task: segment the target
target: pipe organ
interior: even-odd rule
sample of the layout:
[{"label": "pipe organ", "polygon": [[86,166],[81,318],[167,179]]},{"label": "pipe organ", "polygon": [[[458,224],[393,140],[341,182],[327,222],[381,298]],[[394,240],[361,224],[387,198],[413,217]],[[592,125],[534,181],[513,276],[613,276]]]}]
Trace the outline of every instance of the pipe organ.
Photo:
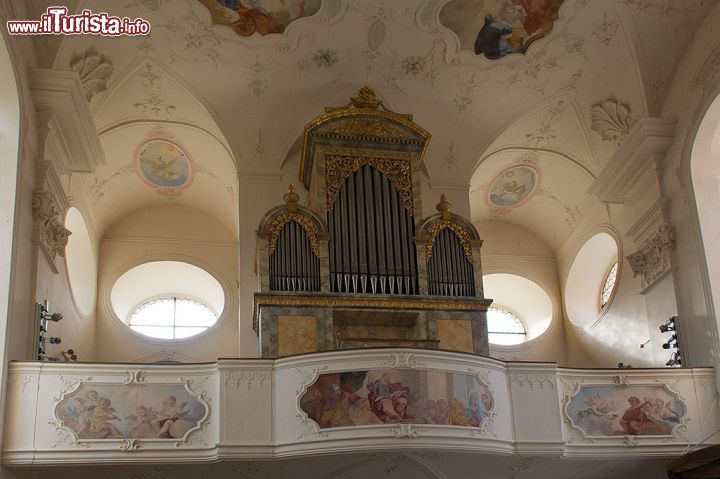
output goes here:
[{"label": "pipe organ", "polygon": [[254,322],[263,357],[275,357],[310,352],[372,346],[405,346],[448,349],[483,354],[488,354],[486,311],[491,301],[483,296],[480,254],[481,240],[472,223],[452,212],[452,206],[442,194],[436,213],[423,217],[420,189],[420,170],[430,135],[407,115],[390,111],[367,86],[344,107],[332,108],[305,126],[299,178],[308,193],[307,205],[299,205],[299,196],[291,184],[282,204],[272,209],[260,220],[256,264],[260,289],[255,295]]}]

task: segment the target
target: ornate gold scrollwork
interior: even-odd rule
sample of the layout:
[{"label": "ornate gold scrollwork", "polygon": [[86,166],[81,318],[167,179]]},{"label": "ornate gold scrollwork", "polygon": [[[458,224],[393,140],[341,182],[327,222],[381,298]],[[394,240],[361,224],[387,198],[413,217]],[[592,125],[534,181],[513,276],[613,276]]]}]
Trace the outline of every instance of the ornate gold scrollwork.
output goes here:
[{"label": "ornate gold scrollwork", "polygon": [[470,236],[465,228],[451,219],[444,219],[430,225],[427,229],[429,237],[429,240],[426,244],[426,260],[428,264],[432,256],[432,250],[438,235],[443,229],[450,229],[456,234],[463,248],[467,260],[472,264],[473,260],[471,240]]},{"label": "ornate gold scrollwork", "polygon": [[270,235],[269,240],[269,255],[273,254],[276,248],[279,235],[285,224],[291,221],[295,221],[304,229],[308,236],[313,253],[318,257],[320,256],[319,247],[319,232],[316,224],[309,217],[293,212],[287,212],[276,216],[270,224],[267,229]]},{"label": "ornate gold scrollwork", "polygon": [[345,180],[354,172],[366,165],[373,166],[386,175],[400,195],[403,205],[413,215],[413,205],[410,161],[402,159],[392,159],[342,155],[326,155],[326,173],[327,207],[328,211],[332,211],[337,198]]},{"label": "ornate gold scrollwork", "polygon": [[330,130],[335,133],[345,133],[362,136],[371,136],[385,138],[398,138],[407,139],[408,137],[404,132],[397,128],[392,127],[385,122],[377,119],[359,118],[354,118],[347,121],[342,125]]}]

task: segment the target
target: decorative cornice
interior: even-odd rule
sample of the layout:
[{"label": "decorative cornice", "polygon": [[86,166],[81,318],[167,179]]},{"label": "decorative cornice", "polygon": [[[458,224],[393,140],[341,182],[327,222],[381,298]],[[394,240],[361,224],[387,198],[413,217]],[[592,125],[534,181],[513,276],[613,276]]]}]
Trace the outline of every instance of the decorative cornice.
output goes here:
[{"label": "decorative cornice", "polygon": [[326,113],[305,125],[303,146],[300,164],[299,178],[308,188],[316,146],[333,146],[332,143],[363,142],[367,143],[369,138],[381,145],[377,150],[383,152],[398,149],[385,147],[384,144],[402,144],[407,146],[402,150],[411,153],[413,161],[420,165],[428,146],[430,134],[414,122],[411,115],[396,113],[385,107],[382,101],[377,98],[373,90],[364,86],[355,97],[351,98],[349,103],[341,107],[326,107]]},{"label": "decorative cornice", "polygon": [[[636,123],[622,145],[608,163],[599,174],[588,190],[588,193],[593,195],[601,201],[609,203],[623,203],[631,196],[630,192],[637,186],[637,179],[648,167],[648,163],[655,159],[662,158],[674,140],[676,120],[660,118],[643,118]],[[655,164],[651,163],[653,174],[655,174]]]},{"label": "decorative cornice", "polygon": [[254,293],[254,306],[253,327],[257,332],[260,309],[264,307],[318,307],[375,308],[398,309],[463,311],[482,312],[487,310],[492,301],[491,299],[482,299],[469,297],[465,298],[409,297],[370,295],[356,295],[350,296],[339,294],[306,294]]},{"label": "decorative cornice", "polygon": [[651,238],[647,240],[641,250],[626,257],[627,258],[635,276],[641,275],[643,289],[645,290],[650,286],[663,277],[671,268],[671,253],[675,245],[675,235],[673,227],[667,224],[662,224],[658,229],[657,233]]},{"label": "decorative cornice", "polygon": [[56,165],[61,175],[68,171],[93,173],[99,165],[105,164],[104,152],[88,105],[85,92],[79,76],[73,71],[66,71],[43,69],[32,69],[30,77],[30,86],[34,103],[40,113],[39,117],[47,134],[55,135],[56,150],[63,153],[56,158],[46,158],[51,161],[62,160]]}]

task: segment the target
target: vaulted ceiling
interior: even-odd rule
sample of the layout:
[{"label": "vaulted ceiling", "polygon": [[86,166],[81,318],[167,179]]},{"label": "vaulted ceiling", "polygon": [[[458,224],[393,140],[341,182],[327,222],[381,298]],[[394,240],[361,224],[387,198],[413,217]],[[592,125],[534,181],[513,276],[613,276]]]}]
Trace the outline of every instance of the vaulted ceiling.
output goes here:
[{"label": "vaulted ceiling", "polygon": [[[79,71],[88,80],[102,68],[112,70],[105,85],[90,82],[90,103],[108,162],[85,180],[103,229],[132,210],[165,201],[184,204],[216,216],[231,229],[237,228],[237,175],[278,174],[307,122],[329,105],[341,105],[363,85],[368,85],[395,111],[413,114],[416,122],[433,134],[425,160],[432,184],[470,186],[472,219],[510,221],[532,230],[556,252],[595,203],[585,192],[636,119],[659,114],[677,64],[698,26],[718,0],[600,0],[307,0],[301,5],[294,0],[262,0],[239,2],[212,0],[82,0],[69,3],[70,8],[147,19],[152,25],[151,36],[112,38],[86,35],[36,38],[41,66]],[[527,51],[490,59],[473,51],[471,44],[487,12],[507,23],[540,18],[539,34],[516,40],[515,47]],[[153,141],[180,147],[190,171],[167,170],[166,159],[149,159],[145,164],[161,176],[188,174],[183,189],[168,189],[143,168],[138,155]],[[259,15],[251,31],[238,15],[245,3],[257,12],[274,12],[273,23]],[[32,0],[32,14],[38,16],[52,1]],[[538,15],[560,5],[557,17]]]}]

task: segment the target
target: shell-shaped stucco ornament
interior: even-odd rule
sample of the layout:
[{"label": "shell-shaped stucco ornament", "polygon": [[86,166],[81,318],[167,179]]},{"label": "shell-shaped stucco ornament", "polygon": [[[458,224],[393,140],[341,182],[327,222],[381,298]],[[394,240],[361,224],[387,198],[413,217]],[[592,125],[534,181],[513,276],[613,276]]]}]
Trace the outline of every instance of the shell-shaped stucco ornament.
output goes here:
[{"label": "shell-shaped stucco ornament", "polygon": [[113,67],[110,61],[104,56],[93,49],[88,49],[79,56],[73,59],[70,65],[73,71],[77,72],[80,78],[87,101],[90,101],[94,95],[107,89],[107,81],[113,72]]},{"label": "shell-shaped stucco ornament", "polygon": [[609,98],[592,105],[590,112],[591,114],[591,129],[599,134],[603,140],[610,141],[618,141],[628,134],[631,128],[637,120],[633,117],[629,106],[613,98]]}]

